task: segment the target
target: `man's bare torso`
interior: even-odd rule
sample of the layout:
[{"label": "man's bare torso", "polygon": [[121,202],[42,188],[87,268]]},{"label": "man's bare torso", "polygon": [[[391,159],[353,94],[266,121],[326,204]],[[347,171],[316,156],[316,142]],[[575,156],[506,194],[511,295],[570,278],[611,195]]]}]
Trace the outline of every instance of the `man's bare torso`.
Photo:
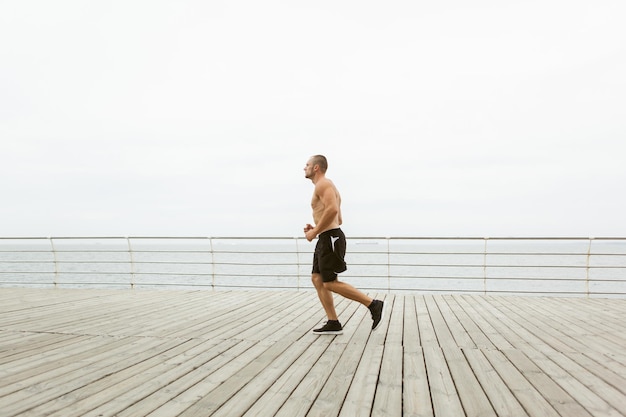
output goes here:
[{"label": "man's bare torso", "polygon": [[320,233],[326,230],[336,229],[342,224],[341,207],[341,197],[335,185],[328,179],[325,178],[316,184],[311,203],[313,214],[314,223],[318,224],[323,214],[326,207],[322,199],[322,195],[329,187],[334,195],[334,200],[330,202],[337,204],[337,214],[332,221],[331,224],[322,231]]}]

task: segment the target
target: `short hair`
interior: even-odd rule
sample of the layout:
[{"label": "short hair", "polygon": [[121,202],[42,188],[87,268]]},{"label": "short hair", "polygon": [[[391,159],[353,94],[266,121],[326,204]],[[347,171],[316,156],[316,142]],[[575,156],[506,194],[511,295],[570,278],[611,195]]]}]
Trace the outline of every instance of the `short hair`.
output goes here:
[{"label": "short hair", "polygon": [[315,165],[319,165],[321,173],[325,173],[328,167],[328,163],[326,157],[322,155],[314,155],[312,158],[312,164]]}]

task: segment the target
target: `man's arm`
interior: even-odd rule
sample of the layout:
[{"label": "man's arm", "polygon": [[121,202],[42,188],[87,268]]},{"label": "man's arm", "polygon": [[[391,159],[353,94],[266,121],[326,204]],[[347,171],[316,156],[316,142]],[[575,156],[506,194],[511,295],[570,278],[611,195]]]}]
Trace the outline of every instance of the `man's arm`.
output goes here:
[{"label": "man's arm", "polygon": [[342,222],[341,203],[341,197],[338,197],[337,205],[338,209],[337,219],[338,221],[338,225],[340,226],[344,223]]}]

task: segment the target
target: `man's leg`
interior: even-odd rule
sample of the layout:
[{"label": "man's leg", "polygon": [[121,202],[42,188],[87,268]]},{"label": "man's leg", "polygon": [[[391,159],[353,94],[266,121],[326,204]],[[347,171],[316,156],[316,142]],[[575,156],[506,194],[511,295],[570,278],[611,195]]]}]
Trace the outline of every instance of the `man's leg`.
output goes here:
[{"label": "man's leg", "polygon": [[333,296],[331,291],[325,287],[325,283],[323,282],[321,274],[313,273],[312,276],[312,280],[313,284],[316,289],[319,299],[326,313],[328,320],[339,320],[335,310]]},{"label": "man's leg", "polygon": [[[374,300],[348,283],[342,282],[337,279],[333,281],[329,282],[324,282],[323,285],[327,292],[331,292],[331,291],[351,300],[357,301],[367,307],[369,307]],[[320,280],[321,282],[321,275]]]},{"label": "man's leg", "polygon": [[384,302],[380,300],[375,300],[369,297],[349,284],[337,280],[329,282],[324,282],[324,287],[328,290],[341,295],[346,298],[356,301],[367,307],[371,313],[373,322],[372,329],[374,330],[378,327],[382,320],[384,315]]}]

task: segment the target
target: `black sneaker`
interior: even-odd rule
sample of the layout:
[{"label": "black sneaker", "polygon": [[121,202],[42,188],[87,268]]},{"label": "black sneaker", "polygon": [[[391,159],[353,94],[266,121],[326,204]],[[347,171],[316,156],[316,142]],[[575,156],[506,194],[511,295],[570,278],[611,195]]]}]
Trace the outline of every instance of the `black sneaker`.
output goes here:
[{"label": "black sneaker", "polygon": [[378,328],[384,316],[384,302],[379,300],[373,300],[369,307],[373,321],[372,330],[374,330]]},{"label": "black sneaker", "polygon": [[320,328],[316,329],[313,330],[313,333],[318,334],[323,334],[338,335],[343,333],[342,325],[341,325],[339,321],[329,321],[331,320],[327,321],[325,325]]}]

